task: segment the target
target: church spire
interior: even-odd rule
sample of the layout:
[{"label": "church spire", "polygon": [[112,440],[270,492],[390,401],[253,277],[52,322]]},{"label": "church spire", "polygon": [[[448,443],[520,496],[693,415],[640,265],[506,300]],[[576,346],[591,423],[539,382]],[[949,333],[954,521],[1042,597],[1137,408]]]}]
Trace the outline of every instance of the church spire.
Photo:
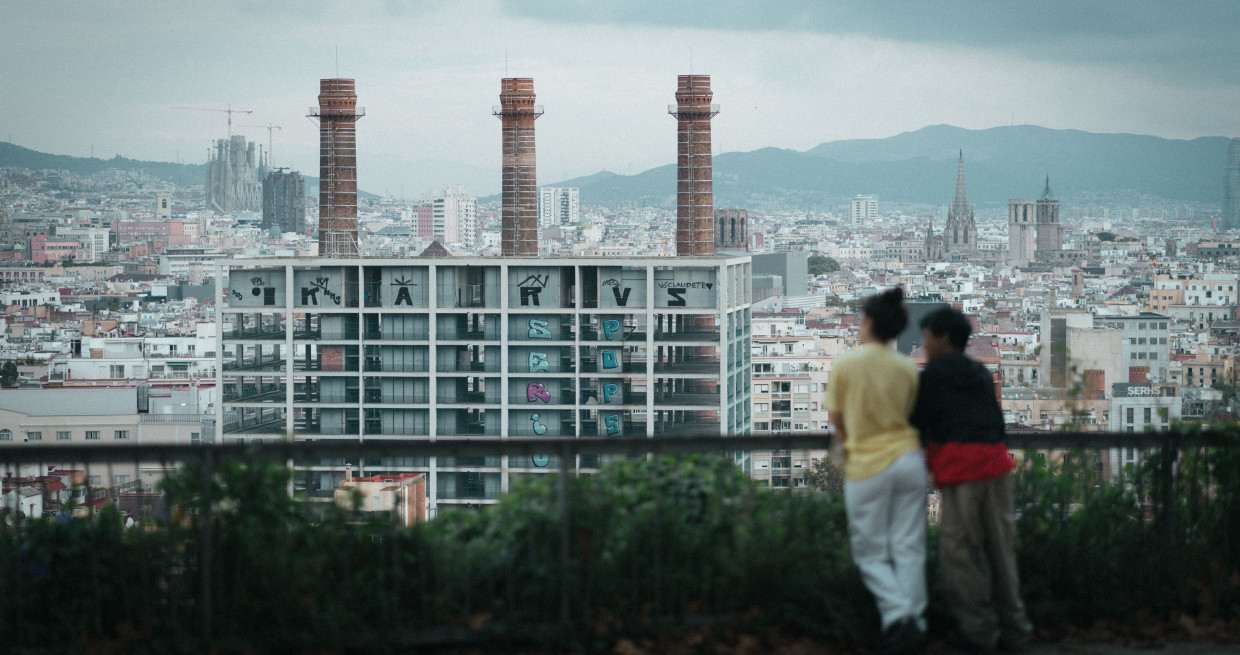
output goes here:
[{"label": "church spire", "polygon": [[963,162],[963,153],[961,149],[958,162],[958,173],[955,196],[953,206],[957,214],[961,215],[967,210],[968,204],[966,193]]},{"label": "church spire", "polygon": [[1044,191],[1042,199],[1047,200],[1053,199],[1052,192],[1049,185],[1049,175],[1047,175],[1046,180]]}]

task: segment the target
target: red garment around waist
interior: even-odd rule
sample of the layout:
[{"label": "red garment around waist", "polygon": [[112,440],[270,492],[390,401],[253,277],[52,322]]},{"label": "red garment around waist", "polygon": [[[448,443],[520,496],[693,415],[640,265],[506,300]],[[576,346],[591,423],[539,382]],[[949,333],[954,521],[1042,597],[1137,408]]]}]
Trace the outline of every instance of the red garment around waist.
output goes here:
[{"label": "red garment around waist", "polygon": [[930,442],[926,449],[929,468],[937,486],[948,486],[998,477],[1013,469],[1015,465],[1007,450],[1006,444],[1001,442],[996,444],[957,442],[938,443]]}]

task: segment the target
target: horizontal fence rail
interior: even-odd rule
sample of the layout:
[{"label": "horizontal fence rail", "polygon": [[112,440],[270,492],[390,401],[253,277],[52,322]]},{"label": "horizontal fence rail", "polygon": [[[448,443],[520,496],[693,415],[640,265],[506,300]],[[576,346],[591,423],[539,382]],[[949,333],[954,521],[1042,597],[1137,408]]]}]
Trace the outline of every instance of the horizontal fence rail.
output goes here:
[{"label": "horizontal fence rail", "polygon": [[[348,457],[377,457],[415,454],[422,456],[469,457],[552,453],[574,455],[666,455],[766,450],[827,450],[831,444],[831,434],[826,432],[792,436],[678,436],[599,438],[546,437],[441,439],[433,440],[405,439],[339,440],[327,439],[253,443],[233,443],[190,445],[114,444],[86,446],[29,445],[25,444],[0,448],[0,463],[32,463],[62,461],[127,463],[137,461],[185,461],[199,459],[207,449],[218,460],[239,460],[259,457],[302,461]],[[1102,432],[1061,432],[1038,431],[1007,434],[1007,446],[1013,450],[1092,450],[1130,447],[1143,449],[1160,448],[1170,444],[1183,449],[1227,445],[1222,434],[1206,431],[1190,434],[1163,432],[1124,433]]]}]

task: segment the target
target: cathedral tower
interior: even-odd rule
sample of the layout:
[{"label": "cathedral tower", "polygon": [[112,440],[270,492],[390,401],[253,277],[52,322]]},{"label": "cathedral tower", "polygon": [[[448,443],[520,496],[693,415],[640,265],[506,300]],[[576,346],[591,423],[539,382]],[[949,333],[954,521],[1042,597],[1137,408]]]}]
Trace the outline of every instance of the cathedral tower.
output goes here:
[{"label": "cathedral tower", "polygon": [[961,150],[958,165],[958,175],[955,196],[948,213],[947,221],[943,235],[943,247],[945,256],[952,260],[975,259],[977,254],[977,231],[973,208],[968,202],[965,185],[963,162],[963,154]]}]

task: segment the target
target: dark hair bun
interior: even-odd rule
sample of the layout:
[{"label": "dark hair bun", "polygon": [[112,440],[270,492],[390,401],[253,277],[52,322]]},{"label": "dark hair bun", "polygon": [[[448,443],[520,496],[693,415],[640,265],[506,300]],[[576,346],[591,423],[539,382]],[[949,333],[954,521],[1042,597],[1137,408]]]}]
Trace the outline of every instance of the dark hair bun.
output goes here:
[{"label": "dark hair bun", "polygon": [[901,286],[897,286],[881,294],[882,299],[893,304],[899,304],[903,302],[904,297],[904,292]]},{"label": "dark hair bun", "polygon": [[883,342],[887,342],[897,337],[907,327],[908,317],[907,309],[903,303],[904,293],[903,289],[898,286],[881,293],[867,298],[862,305],[862,310],[865,315],[870,318],[872,323],[871,327],[873,335]]}]

